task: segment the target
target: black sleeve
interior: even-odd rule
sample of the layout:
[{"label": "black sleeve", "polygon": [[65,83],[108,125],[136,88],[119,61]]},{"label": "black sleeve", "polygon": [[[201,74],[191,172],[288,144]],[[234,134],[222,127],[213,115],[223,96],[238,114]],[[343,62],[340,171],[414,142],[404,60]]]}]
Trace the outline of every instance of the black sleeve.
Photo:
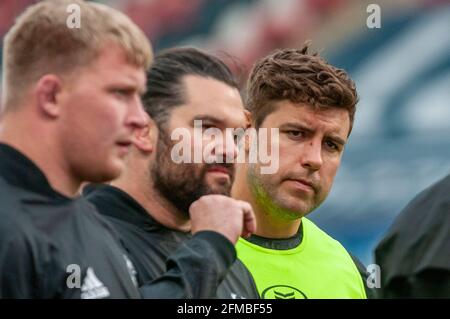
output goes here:
[{"label": "black sleeve", "polygon": [[260,295],[257,288],[255,280],[253,276],[248,269],[244,265],[247,275],[248,278],[250,278],[251,284],[251,291],[254,292],[254,296],[250,297],[253,299],[261,299]]},{"label": "black sleeve", "polygon": [[16,299],[19,298],[35,298],[38,284],[32,252],[30,245],[24,237],[18,234],[13,236],[3,235],[1,239],[0,254],[0,298]]},{"label": "black sleeve", "polygon": [[358,270],[362,278],[363,283],[367,298],[368,299],[375,299],[379,297],[379,293],[376,288],[369,288],[367,284],[368,274],[367,270],[363,263],[357,258],[351,254],[350,255]]},{"label": "black sleeve", "polygon": [[167,272],[160,277],[142,286],[140,290],[143,298],[180,298],[184,299],[193,298],[215,298],[218,286],[222,281],[228,270],[236,259],[236,252],[232,243],[222,235],[216,232],[210,231],[202,231],[193,236],[193,238],[183,243],[179,248],[168,260],[166,264]]},{"label": "black sleeve", "polygon": [[450,298],[450,202],[449,198],[450,182],[450,175],[443,180],[429,187],[414,198],[400,213],[375,249],[375,262],[380,265],[382,272],[382,285],[381,298]]},{"label": "black sleeve", "polygon": [[410,275],[411,276],[393,278],[382,290],[382,297],[385,298],[450,298],[450,271],[447,269],[426,269],[418,274]]}]

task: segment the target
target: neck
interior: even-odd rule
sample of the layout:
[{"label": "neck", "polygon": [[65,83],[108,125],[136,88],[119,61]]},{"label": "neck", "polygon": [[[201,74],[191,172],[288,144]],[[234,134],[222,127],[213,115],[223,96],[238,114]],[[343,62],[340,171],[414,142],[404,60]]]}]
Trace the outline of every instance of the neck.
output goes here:
[{"label": "neck", "polygon": [[70,174],[70,168],[65,164],[63,156],[58,150],[57,140],[53,131],[48,123],[44,123],[27,113],[29,107],[25,106],[20,110],[15,112],[11,111],[3,115],[0,126],[0,142],[7,144],[18,150],[27,157],[43,172],[52,188],[56,191],[66,196],[71,197],[76,197],[82,181],[75,178]]},{"label": "neck", "polygon": [[237,166],[236,178],[232,190],[232,197],[236,199],[245,201],[251,204],[253,208],[257,222],[257,230],[255,234],[262,237],[276,239],[290,238],[296,235],[299,229],[301,223],[301,219],[291,220],[286,220],[278,218],[264,207],[256,200],[255,195],[250,188],[250,187],[247,177],[248,170],[247,169],[247,164],[242,164]]},{"label": "neck", "polygon": [[[151,216],[159,223],[166,227],[177,231],[186,232],[190,231],[191,225],[189,218],[184,214],[178,211],[178,209],[162,196],[159,193],[154,187],[153,183],[150,179],[148,169],[143,169],[144,165],[138,168],[132,163],[128,163],[126,172],[122,174],[120,178],[114,181],[112,185],[119,188],[124,191],[136,200],[147,212]],[[148,166],[148,159],[141,164]],[[131,155],[128,159],[132,162]],[[133,173],[135,172],[140,172],[140,174]],[[142,174],[143,171],[147,173]]]}]

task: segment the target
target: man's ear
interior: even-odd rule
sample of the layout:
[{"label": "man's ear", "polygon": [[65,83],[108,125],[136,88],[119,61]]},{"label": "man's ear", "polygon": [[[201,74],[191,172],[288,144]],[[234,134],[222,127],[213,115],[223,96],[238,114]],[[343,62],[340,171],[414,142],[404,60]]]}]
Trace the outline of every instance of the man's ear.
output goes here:
[{"label": "man's ear", "polygon": [[60,114],[61,111],[57,96],[62,90],[62,80],[58,76],[51,74],[47,74],[40,78],[37,83],[34,90],[38,105],[40,111],[44,113],[45,115],[53,118],[57,118]]},{"label": "man's ear", "polygon": [[252,116],[250,112],[248,110],[244,110],[244,112],[246,119],[245,129],[247,129],[251,127]]},{"label": "man's ear", "polygon": [[145,127],[139,129],[135,129],[134,133],[133,142],[137,149],[143,152],[148,153],[153,152],[155,143],[156,143],[155,134],[157,134],[157,128],[155,123],[150,117],[148,123]]},{"label": "man's ear", "polygon": [[[246,119],[246,125],[245,129],[251,129],[252,127],[252,117],[251,112],[247,111],[249,110],[244,110],[245,115]],[[252,134],[245,134],[244,148],[246,153],[248,153],[250,148],[250,135]]]}]

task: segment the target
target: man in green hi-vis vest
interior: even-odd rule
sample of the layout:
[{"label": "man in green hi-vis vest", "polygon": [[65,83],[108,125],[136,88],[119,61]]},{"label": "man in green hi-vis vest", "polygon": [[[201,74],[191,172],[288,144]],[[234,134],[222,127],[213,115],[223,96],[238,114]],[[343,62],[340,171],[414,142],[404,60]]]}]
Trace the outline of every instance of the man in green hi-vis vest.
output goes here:
[{"label": "man in green hi-vis vest", "polygon": [[[301,49],[288,49],[278,50],[256,63],[248,79],[246,103],[248,126],[255,134],[246,134],[242,141],[246,157],[245,164],[239,164],[232,192],[232,197],[252,203],[257,220],[257,233],[248,239],[240,239],[237,245],[238,256],[248,268],[254,277],[261,298],[291,299],[298,298],[367,298],[365,274],[365,269],[342,245],[319,228],[305,216],[319,206],[328,195],[341,160],[344,148],[352,128],[356,105],[358,98],[354,83],[344,71],[329,64],[317,54],[308,54],[308,44]],[[254,156],[257,151],[257,160],[251,161]]]}]

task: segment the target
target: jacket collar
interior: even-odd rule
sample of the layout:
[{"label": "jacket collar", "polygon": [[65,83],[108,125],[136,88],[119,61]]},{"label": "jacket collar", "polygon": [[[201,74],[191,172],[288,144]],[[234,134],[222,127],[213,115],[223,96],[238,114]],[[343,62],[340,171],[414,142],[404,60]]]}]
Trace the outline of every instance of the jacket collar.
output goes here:
[{"label": "jacket collar", "polygon": [[4,179],[10,185],[52,198],[69,200],[71,199],[59,193],[53,189],[42,171],[26,156],[11,146],[0,142],[0,177]]},{"label": "jacket collar", "polygon": [[147,231],[161,230],[162,226],[156,221],[150,215],[137,201],[125,192],[118,188],[107,184],[90,184],[83,189],[83,196],[97,207],[97,210],[103,215],[115,218],[132,224]]}]

